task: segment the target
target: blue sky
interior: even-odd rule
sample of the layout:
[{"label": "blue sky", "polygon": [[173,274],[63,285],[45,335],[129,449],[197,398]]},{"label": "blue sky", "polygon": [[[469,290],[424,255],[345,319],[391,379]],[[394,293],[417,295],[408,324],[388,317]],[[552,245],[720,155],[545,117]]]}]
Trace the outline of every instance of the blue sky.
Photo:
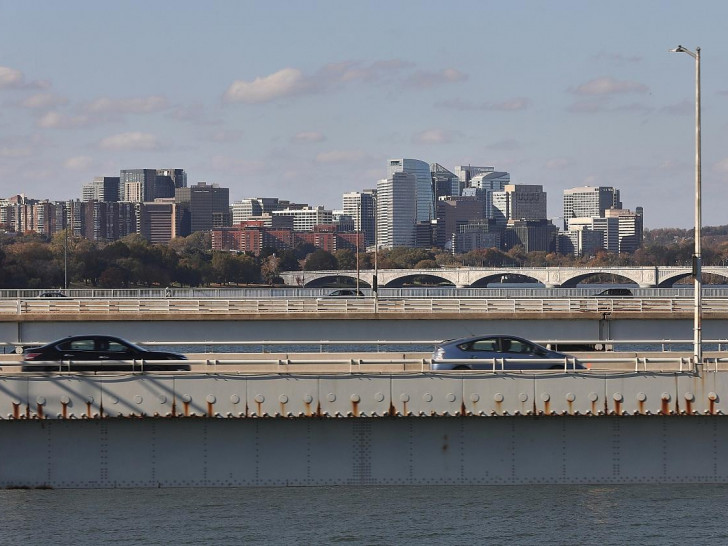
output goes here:
[{"label": "blue sky", "polygon": [[549,195],[549,216],[560,216],[563,189],[583,185],[612,185],[621,189],[624,208],[645,207],[645,227],[692,227],[694,220],[694,62],[688,55],[667,53],[678,44],[702,48],[703,224],[728,224],[728,43],[725,32],[728,1],[449,1],[207,1],[0,1],[0,197],[22,192],[33,198],[66,199],[79,197],[81,185],[98,176],[115,176],[121,168],[185,168],[190,184],[203,181],[229,187],[231,200],[254,196],[271,196],[339,208],[343,192],[373,187],[386,173],[387,158],[412,157],[454,168],[458,164],[489,165],[511,172],[512,183],[542,184]]}]

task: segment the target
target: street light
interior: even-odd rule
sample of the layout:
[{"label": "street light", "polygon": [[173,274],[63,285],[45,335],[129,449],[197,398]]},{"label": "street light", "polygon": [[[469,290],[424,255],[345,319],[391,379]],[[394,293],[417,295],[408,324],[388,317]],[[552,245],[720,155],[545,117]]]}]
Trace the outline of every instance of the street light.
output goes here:
[{"label": "street light", "polygon": [[696,367],[702,363],[702,275],[701,242],[701,227],[702,223],[701,212],[701,113],[700,90],[700,48],[696,47],[694,52],[680,45],[668,51],[685,53],[695,59],[696,70],[695,75],[696,94],[695,105],[695,228],[695,246],[693,260],[694,290],[694,363]]}]

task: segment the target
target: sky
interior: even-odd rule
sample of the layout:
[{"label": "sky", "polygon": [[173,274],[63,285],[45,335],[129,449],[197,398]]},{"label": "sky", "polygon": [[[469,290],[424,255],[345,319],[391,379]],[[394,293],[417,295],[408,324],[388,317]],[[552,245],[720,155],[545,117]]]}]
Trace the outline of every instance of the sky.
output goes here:
[{"label": "sky", "polygon": [[0,0],[0,198],[22,193],[36,199],[62,200],[80,198],[82,185],[97,176],[118,176],[121,168],[184,168],[190,185],[203,181],[230,188],[230,202],[247,197],[273,197],[341,209],[341,193],[376,187],[389,158],[416,158],[454,170],[457,165],[491,166],[511,174],[511,184],[541,184],[548,195],[549,217],[561,217],[563,189],[586,185],[607,185],[620,189],[624,208],[644,207],[645,228],[693,227],[695,190],[695,62],[688,54],[667,52],[678,45],[701,50],[703,225],[728,225],[728,39],[725,32],[728,1],[565,1],[490,0],[250,1],[125,0],[121,2]]}]

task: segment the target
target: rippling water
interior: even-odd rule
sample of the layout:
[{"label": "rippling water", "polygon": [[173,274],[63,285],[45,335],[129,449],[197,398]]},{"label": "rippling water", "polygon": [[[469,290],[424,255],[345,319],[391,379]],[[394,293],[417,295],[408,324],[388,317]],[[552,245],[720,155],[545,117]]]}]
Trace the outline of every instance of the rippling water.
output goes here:
[{"label": "rippling water", "polygon": [[1,529],[0,544],[237,544],[257,542],[267,544],[519,544],[598,545],[637,544],[644,545],[724,543],[728,538],[723,511],[728,502],[728,485],[669,485],[609,486],[401,487],[342,487],[122,490],[0,490]]}]

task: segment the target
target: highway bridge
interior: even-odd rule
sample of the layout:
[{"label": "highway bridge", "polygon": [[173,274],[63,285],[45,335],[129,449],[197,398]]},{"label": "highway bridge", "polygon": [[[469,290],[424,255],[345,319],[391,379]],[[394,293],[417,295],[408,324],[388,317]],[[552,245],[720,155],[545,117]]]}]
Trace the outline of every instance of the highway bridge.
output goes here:
[{"label": "highway bridge", "polygon": [[[343,485],[378,485],[709,482],[728,483],[728,355],[725,351],[728,314],[725,297],[704,298],[705,361],[692,363],[689,351],[577,354],[592,369],[576,370],[568,360],[561,369],[544,372],[508,372],[497,367],[477,372],[432,372],[428,354],[406,349],[383,354],[346,351],[320,354],[284,352],[224,355],[213,352],[191,354],[191,372],[78,373],[64,372],[35,374],[19,371],[19,355],[4,354],[0,382],[0,487],[78,488]],[[347,344],[409,342],[500,331],[540,340],[623,341],[652,340],[666,345],[692,337],[692,298],[679,296],[663,298],[366,298],[338,299],[305,297],[257,298],[128,297],[0,298],[0,342],[8,349],[78,333],[109,333],[152,344],[260,343],[321,344],[326,340]]]},{"label": "highway bridge", "polygon": [[[679,281],[692,275],[692,268],[688,266],[636,266],[630,267],[501,267],[494,268],[478,267],[437,268],[433,269],[378,269],[377,274],[377,284],[381,287],[401,287],[411,283],[417,278],[426,278],[429,284],[440,284],[458,287],[485,287],[492,283],[514,282],[512,281],[540,283],[547,287],[575,287],[580,283],[596,275],[613,275],[642,287],[670,287]],[[315,287],[337,285],[344,279],[353,284],[358,278],[361,286],[373,287],[375,270],[367,269],[358,272],[354,270],[308,271],[287,271],[280,274],[285,283],[290,286]],[[706,266],[702,268],[703,274],[711,274],[728,279],[728,266]]]}]

